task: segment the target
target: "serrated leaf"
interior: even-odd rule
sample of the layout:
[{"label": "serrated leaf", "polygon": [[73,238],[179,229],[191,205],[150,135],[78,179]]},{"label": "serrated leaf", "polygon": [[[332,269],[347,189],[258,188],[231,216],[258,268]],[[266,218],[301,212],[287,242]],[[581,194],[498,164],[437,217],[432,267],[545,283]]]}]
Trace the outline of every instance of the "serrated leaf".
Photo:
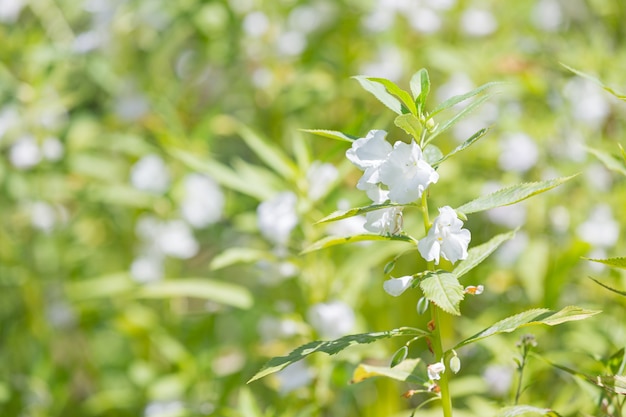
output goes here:
[{"label": "serrated leaf", "polygon": [[266,163],[266,165],[274,170],[286,179],[292,179],[297,172],[297,168],[290,158],[279,148],[271,143],[265,138],[253,130],[240,123],[237,130],[239,134],[244,141],[259,158]]},{"label": "serrated leaf", "polygon": [[417,111],[415,103],[410,94],[398,87],[396,84],[389,80],[383,78],[373,77],[368,77],[369,81],[377,82],[381,84],[385,87],[387,91],[395,96],[400,99],[406,109],[413,114],[417,114]]},{"label": "serrated leaf", "polygon": [[301,254],[308,253],[334,246],[349,243],[365,241],[402,241],[416,244],[416,240],[411,237],[406,235],[397,235],[387,236],[371,234],[359,234],[361,235],[356,235],[344,237],[329,236],[315,242],[303,250]]},{"label": "serrated leaf", "polygon": [[505,84],[501,82],[490,82],[479,87],[469,92],[449,98],[437,106],[430,114],[431,117],[464,101],[479,94],[488,89],[495,86]]},{"label": "serrated leaf", "polygon": [[443,157],[443,153],[441,151],[437,146],[430,144],[428,144],[423,150],[423,159],[431,165],[437,161],[441,161]]},{"label": "serrated leaf", "polygon": [[367,344],[380,340],[396,337],[404,336],[423,337],[428,336],[429,333],[420,329],[405,327],[383,332],[366,333],[346,336],[340,338],[332,341],[317,341],[311,342],[297,348],[286,356],[271,358],[264,367],[247,382],[250,383],[261,378],[281,370],[291,364],[303,359],[311,354],[318,352],[322,352],[331,355],[336,354],[352,345]]},{"label": "serrated leaf", "polygon": [[409,135],[418,140],[419,140],[422,130],[422,126],[419,120],[414,114],[410,113],[406,113],[398,116],[394,119],[394,124],[403,130]]},{"label": "serrated leaf", "polygon": [[361,85],[364,89],[372,94],[382,103],[397,114],[403,114],[401,102],[388,92],[384,85],[370,80],[370,77],[364,76],[355,76],[351,78],[355,78]]},{"label": "serrated leaf", "polygon": [[474,213],[502,206],[510,205],[524,200],[535,195],[548,191],[558,186],[575,177],[577,174],[571,176],[542,181],[520,184],[504,188],[485,196],[482,196],[455,209],[457,211],[467,214]]},{"label": "serrated leaf", "polygon": [[396,367],[375,366],[366,364],[359,364],[355,369],[350,383],[359,383],[369,378],[382,376],[393,379],[398,381],[419,384],[427,383],[427,379],[418,376],[416,372],[418,369],[420,362],[420,358],[418,358],[401,361]]},{"label": "serrated leaf", "polygon": [[617,98],[621,100],[626,101],[626,95],[617,92],[600,81],[596,78],[588,74],[581,71],[575,69],[565,64],[561,63],[561,65],[567,69],[575,74],[595,83],[601,87],[606,91],[613,95]]},{"label": "serrated leaf", "polygon": [[519,328],[529,326],[543,324],[552,326],[570,321],[580,320],[588,318],[601,312],[599,311],[587,310],[574,306],[568,306],[559,311],[555,311],[547,309],[532,309],[504,319],[487,328],[471,337],[466,339],[455,346],[454,349],[470,344],[496,334],[513,332]]},{"label": "serrated leaf", "polygon": [[454,269],[452,272],[458,278],[464,275],[482,262],[503,243],[513,238],[517,230],[497,235],[487,242],[468,250],[468,255],[466,259],[461,261]]},{"label": "serrated leaf", "polygon": [[414,99],[417,104],[419,113],[418,114],[422,113],[425,106],[425,102],[430,92],[430,81],[428,73],[426,69],[422,68],[417,72],[413,75],[410,81],[410,86]]},{"label": "serrated leaf", "polygon": [[216,270],[237,264],[244,263],[250,263],[259,261],[265,259],[269,259],[273,258],[273,255],[267,251],[249,248],[233,247],[235,248],[229,248],[214,257],[209,266],[210,270]]},{"label": "serrated leaf", "polygon": [[527,415],[527,414],[553,417],[557,417],[561,415],[550,409],[534,407],[535,406],[523,405],[518,405],[502,408],[495,417],[511,417]]},{"label": "serrated leaf", "polygon": [[576,377],[599,387],[608,392],[626,396],[626,376],[616,375],[607,375],[599,376],[586,374],[561,365],[545,360],[553,366],[566,372]]},{"label": "serrated leaf", "polygon": [[373,204],[368,206],[348,209],[349,210],[338,210],[323,218],[314,224],[319,224],[343,219],[367,213],[373,211],[391,207],[398,207],[403,205],[401,205],[387,201],[380,204]]},{"label": "serrated leaf", "polygon": [[626,257],[617,257],[613,258],[601,259],[586,258],[582,258],[586,260],[604,264],[613,267],[624,269],[626,269]]},{"label": "serrated leaf", "polygon": [[429,301],[434,303],[445,312],[455,315],[460,315],[460,311],[459,306],[464,297],[463,287],[458,281],[457,277],[452,273],[444,271],[429,271],[419,283],[424,295]]},{"label": "serrated leaf", "polygon": [[617,159],[610,154],[606,152],[587,147],[586,146],[586,150],[597,158],[604,164],[606,168],[610,170],[626,176],[626,167],[622,161]]},{"label": "serrated leaf", "polygon": [[140,298],[173,298],[180,297],[201,298],[244,309],[250,308],[253,303],[253,298],[249,290],[242,286],[230,283],[204,278],[187,278],[173,280],[156,282],[141,288],[136,295]]},{"label": "serrated leaf", "polygon": [[441,134],[448,130],[458,122],[475,110],[486,101],[492,97],[492,95],[486,95],[477,99],[457,113],[453,117],[449,119],[444,123],[439,125],[433,133],[427,138],[427,143],[431,141]]},{"label": "serrated leaf", "polygon": [[468,139],[458,146],[451,152],[446,155],[439,160],[431,164],[435,168],[444,161],[458,153],[466,149],[477,141],[481,138],[489,131],[485,128],[480,130],[473,135]]},{"label": "serrated leaf", "polygon": [[346,134],[338,131],[318,129],[299,129],[301,131],[328,138],[347,142],[351,143],[360,138],[359,137]]},{"label": "serrated leaf", "polygon": [[626,296],[626,291],[622,291],[609,286],[609,285],[603,283],[596,279],[592,277],[588,277],[599,285],[607,289],[608,290],[623,296]]}]

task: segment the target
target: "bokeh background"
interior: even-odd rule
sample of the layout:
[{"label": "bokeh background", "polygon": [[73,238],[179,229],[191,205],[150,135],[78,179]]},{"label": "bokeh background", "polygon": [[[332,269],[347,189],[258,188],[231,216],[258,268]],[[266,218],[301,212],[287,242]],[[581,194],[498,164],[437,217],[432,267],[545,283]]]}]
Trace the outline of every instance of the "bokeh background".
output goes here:
[{"label": "bokeh background", "polygon": [[[0,413],[4,416],[407,416],[423,397],[402,398],[411,385],[382,380],[348,384],[358,362],[384,364],[404,341],[389,341],[349,350],[333,358],[320,354],[249,386],[245,384],[270,356],[283,355],[306,341],[406,326],[425,326],[426,318],[416,315],[417,292],[396,299],[382,292],[383,266],[407,245],[386,242],[346,245],[299,256],[300,250],[328,234],[346,235],[362,232],[363,219],[355,218],[325,226],[313,223],[336,209],[367,205],[367,197],[354,188],[360,173],[345,161],[346,144],[304,133],[303,128],[332,129],[363,137],[370,129],[387,129],[394,140],[408,140],[393,124],[393,114],[349,77],[359,74],[389,78],[405,88],[413,72],[427,67],[433,84],[429,106],[490,81],[505,81],[498,94],[436,143],[447,152],[483,127],[491,127],[487,137],[440,168],[441,181],[432,188],[432,206],[457,205],[506,185],[581,173],[565,185],[521,204],[471,216],[466,225],[473,233],[472,246],[518,226],[518,235],[468,276],[463,284],[485,285],[485,293],[462,303],[463,318],[455,319],[455,333],[447,335],[449,345],[504,317],[534,307],[558,308],[571,304],[603,310],[601,316],[555,328],[534,330],[540,354],[577,369],[605,374],[601,362],[626,344],[625,299],[592,283],[590,275],[616,288],[626,288],[626,277],[619,271],[595,267],[580,257],[601,258],[626,254],[620,232],[626,223],[626,168],[614,156],[625,143],[626,105],[591,82],[566,70],[561,62],[591,74],[617,90],[626,91],[626,3],[620,0],[552,0],[501,2],[485,0],[255,0],[0,0]],[[497,337],[458,352],[464,365],[451,386],[458,415],[490,415],[500,406],[513,404],[517,334]],[[555,409],[567,416],[594,414],[601,392],[535,359],[527,370],[522,402]],[[400,257],[393,276],[415,273],[425,267],[414,250]],[[405,210],[405,228],[420,236],[420,212]],[[430,360],[425,344],[415,343],[410,355]],[[438,415],[435,407],[415,415]]]}]

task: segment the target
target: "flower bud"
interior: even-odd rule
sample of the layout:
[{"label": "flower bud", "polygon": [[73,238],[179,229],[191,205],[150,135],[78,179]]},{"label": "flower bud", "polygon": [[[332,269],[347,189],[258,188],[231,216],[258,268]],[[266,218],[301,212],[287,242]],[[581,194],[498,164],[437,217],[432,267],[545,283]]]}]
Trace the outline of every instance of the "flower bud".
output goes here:
[{"label": "flower bud", "polygon": [[449,364],[451,371],[455,374],[457,374],[460,370],[461,366],[461,362],[459,357],[457,356],[453,356],[450,360]]}]

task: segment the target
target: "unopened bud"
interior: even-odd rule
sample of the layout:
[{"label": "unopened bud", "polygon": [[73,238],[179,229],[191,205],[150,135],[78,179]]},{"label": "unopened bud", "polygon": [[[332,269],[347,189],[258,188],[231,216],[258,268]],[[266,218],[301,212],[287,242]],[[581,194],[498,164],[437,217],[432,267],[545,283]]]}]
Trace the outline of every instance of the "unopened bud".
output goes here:
[{"label": "unopened bud", "polygon": [[464,289],[464,292],[467,294],[474,295],[478,295],[482,294],[484,290],[484,286],[483,285],[479,285],[477,286],[469,286]]},{"label": "unopened bud", "polygon": [[457,374],[460,370],[461,366],[461,362],[459,357],[457,356],[453,356],[450,360],[449,364],[450,368],[451,371],[455,374]]}]

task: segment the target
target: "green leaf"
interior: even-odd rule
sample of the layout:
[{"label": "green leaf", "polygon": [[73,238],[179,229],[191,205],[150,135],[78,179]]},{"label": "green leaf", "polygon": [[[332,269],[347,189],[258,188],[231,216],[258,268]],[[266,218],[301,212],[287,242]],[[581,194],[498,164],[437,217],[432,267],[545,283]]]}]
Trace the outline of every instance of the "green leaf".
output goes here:
[{"label": "green leaf", "polygon": [[495,417],[512,417],[525,415],[529,414],[553,417],[557,417],[561,415],[550,409],[542,408],[526,405],[518,405],[502,408]]},{"label": "green leaf", "polygon": [[607,362],[607,366],[612,373],[616,375],[622,375],[626,367],[626,351],[623,347],[610,356]]},{"label": "green leaf", "polygon": [[360,138],[359,137],[346,134],[338,131],[318,129],[298,129],[301,131],[324,137],[341,141],[349,142],[351,143]]},{"label": "green leaf", "polygon": [[382,376],[403,382],[407,382],[417,384],[422,384],[428,382],[425,378],[420,377],[416,374],[421,360],[418,358],[401,361],[397,366],[393,367],[376,366],[365,364],[359,364],[355,369],[350,384],[359,383],[369,378]]},{"label": "green leaf", "polygon": [[458,281],[457,277],[452,273],[444,271],[429,271],[419,283],[424,295],[429,301],[434,303],[440,308],[450,314],[456,315],[460,315],[460,311],[459,306],[464,297],[463,287]]},{"label": "green leaf", "polygon": [[458,348],[499,333],[509,333],[514,331],[521,327],[543,324],[552,326],[571,321],[586,319],[596,314],[600,313],[600,311],[591,310],[587,310],[574,306],[568,306],[557,312],[549,309],[532,309],[504,319],[487,328],[471,337],[466,339],[455,346],[454,349]]},{"label": "green leaf", "polygon": [[482,196],[455,209],[457,211],[467,214],[488,210],[494,208],[513,204],[538,194],[552,189],[575,177],[577,174],[571,176],[536,182],[520,184],[504,188],[485,196]]},{"label": "green leaf", "polygon": [[458,146],[451,152],[446,155],[437,161],[431,164],[435,168],[442,162],[454,155],[466,149],[477,141],[481,138],[489,131],[485,128],[480,130],[473,135],[468,139]]},{"label": "green leaf", "polygon": [[385,87],[388,92],[394,95],[401,100],[405,108],[413,114],[417,114],[415,102],[412,98],[409,93],[399,88],[396,84],[389,80],[383,78],[369,77],[367,78],[371,81],[381,83]]},{"label": "green leaf", "polygon": [[490,88],[499,85],[505,84],[501,82],[490,82],[479,87],[469,92],[449,98],[440,104],[430,113],[430,117],[432,117],[439,113],[460,103],[468,99],[477,95]]},{"label": "green leaf", "polygon": [[444,123],[438,126],[434,132],[427,138],[427,143],[431,141],[435,138],[449,129],[462,119],[468,115],[476,109],[486,101],[491,98],[491,95],[486,95],[474,101],[459,112],[449,119]]},{"label": "green leaf", "polygon": [[274,170],[286,179],[293,179],[297,172],[297,168],[290,158],[279,148],[274,145],[253,130],[240,123],[237,130],[241,137],[260,159],[264,161],[266,165]]},{"label": "green leaf", "polygon": [[431,144],[427,144],[423,150],[423,156],[426,162],[427,162],[431,165],[437,161],[441,161],[443,157],[443,153],[441,151],[437,146]]},{"label": "green leaf", "polygon": [[608,169],[618,173],[626,176],[626,167],[622,161],[615,158],[609,153],[587,147],[586,146],[586,150],[600,160]]},{"label": "green leaf", "polygon": [[408,134],[417,140],[419,140],[422,130],[422,126],[419,120],[414,114],[410,113],[406,113],[398,116],[395,118],[394,123],[395,125],[403,130]]},{"label": "green leaf", "polygon": [[271,374],[279,371],[291,364],[303,359],[313,353],[318,352],[322,352],[331,355],[336,354],[350,346],[362,344],[368,344],[376,341],[390,338],[403,336],[424,337],[430,335],[426,331],[414,328],[404,327],[397,329],[381,332],[357,334],[345,336],[332,341],[317,341],[311,342],[297,348],[286,356],[271,358],[264,367],[247,382],[249,383]]},{"label": "green leaf", "polygon": [[247,309],[251,307],[253,303],[253,298],[249,290],[242,286],[230,283],[204,278],[187,278],[173,280],[156,282],[141,288],[137,293],[138,298],[173,298],[180,297],[201,298],[236,307],[243,309]]},{"label": "green leaf", "polygon": [[368,206],[356,208],[352,208],[347,210],[338,210],[323,218],[314,224],[318,224],[335,221],[359,215],[369,212],[381,209],[392,207],[398,207],[403,206],[389,201],[385,202],[380,204],[373,204]]},{"label": "green leaf", "polygon": [[422,113],[425,106],[425,102],[430,92],[430,81],[428,73],[426,69],[422,68],[417,72],[413,75],[410,81],[410,87],[414,98],[418,108],[418,115]]},{"label": "green leaf", "polygon": [[384,85],[370,80],[370,78],[365,76],[355,76],[351,78],[355,78],[361,85],[364,89],[372,94],[382,103],[387,107],[393,111],[398,114],[403,114],[401,102],[392,95],[388,93]]},{"label": "green leaf", "polygon": [[408,347],[405,345],[400,348],[393,356],[390,363],[390,367],[393,368],[406,359],[408,354]]},{"label": "green leaf", "polygon": [[274,256],[267,251],[249,248],[233,247],[235,248],[228,248],[213,258],[209,267],[212,270],[216,270],[241,263],[250,263],[259,261],[265,259],[270,259]]},{"label": "green leaf", "polygon": [[609,375],[599,376],[586,374],[561,365],[553,363],[545,359],[543,359],[551,365],[576,377],[599,387],[608,392],[622,395],[626,395],[626,376],[616,375]]},{"label": "green leaf", "polygon": [[104,298],[115,297],[131,291],[136,287],[136,283],[132,280],[128,272],[117,272],[119,273],[110,274],[96,278],[77,282],[71,282],[66,284],[66,291],[69,298],[73,300],[88,300],[96,298]]},{"label": "green leaf", "polygon": [[622,291],[609,286],[609,285],[603,283],[592,277],[588,277],[599,285],[613,292],[623,296],[626,296],[626,291]]},{"label": "green leaf", "polygon": [[452,272],[458,279],[474,268],[487,258],[492,253],[504,242],[513,238],[517,230],[516,230],[501,234],[494,237],[487,242],[468,250],[468,254],[467,258],[459,263]]},{"label": "green leaf", "polygon": [[595,83],[614,96],[621,100],[626,101],[626,95],[617,92],[610,87],[607,86],[596,78],[588,74],[581,71],[575,69],[565,64],[561,63],[561,65],[573,73],[582,77]]},{"label": "green leaf", "polygon": [[386,236],[371,234],[363,234],[359,235],[356,235],[344,237],[329,236],[315,242],[303,250],[301,254],[308,253],[334,246],[349,243],[364,241],[402,241],[417,244],[416,240],[406,235],[398,235]]},{"label": "green leaf", "polygon": [[586,260],[604,264],[613,267],[624,269],[626,269],[626,257],[619,257],[604,259],[598,259],[586,258],[582,258]]}]

